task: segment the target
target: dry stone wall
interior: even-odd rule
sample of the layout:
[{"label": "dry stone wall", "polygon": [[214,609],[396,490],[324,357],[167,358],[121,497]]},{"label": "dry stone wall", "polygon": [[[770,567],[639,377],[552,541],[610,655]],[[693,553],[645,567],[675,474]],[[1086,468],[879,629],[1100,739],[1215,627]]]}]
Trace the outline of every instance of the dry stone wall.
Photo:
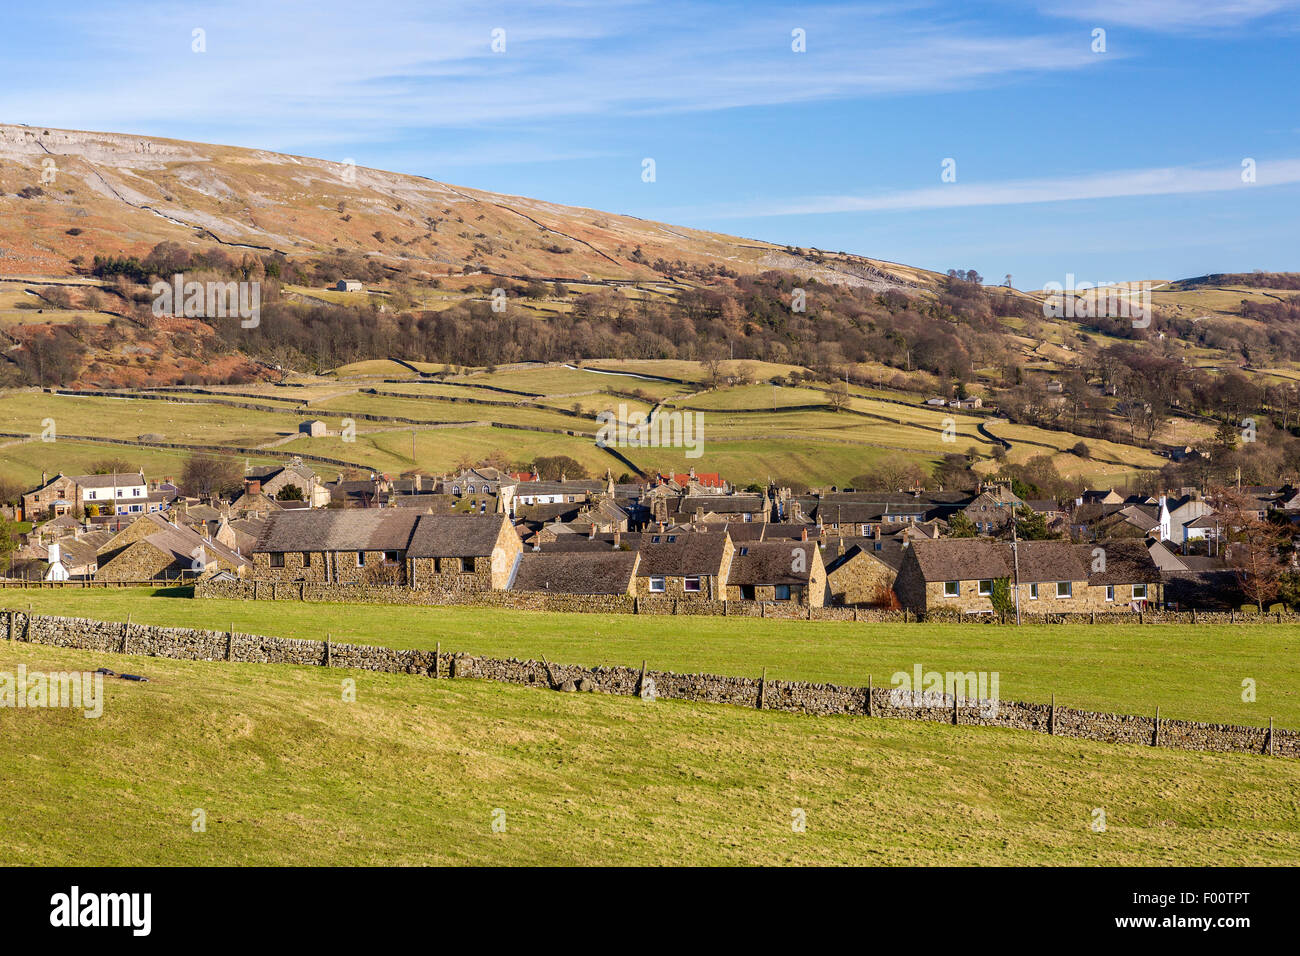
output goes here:
[{"label": "dry stone wall", "polygon": [[1104,742],[1194,750],[1260,754],[1300,758],[1300,733],[1289,730],[1213,724],[1134,715],[1107,714],[1025,702],[957,701],[950,695],[927,695],[915,700],[895,694],[890,687],[860,687],[708,674],[687,674],[627,667],[595,667],[527,660],[506,660],[434,650],[406,650],[249,634],[37,615],[9,609],[0,616],[0,634],[7,639],[94,651],[193,660],[326,666],[440,678],[471,678],[561,690],[590,690],[619,695],[638,695],[651,679],[656,697],[810,714],[861,716],[1007,728]]},{"label": "dry stone wall", "polygon": [[[478,606],[559,612],[758,617],[788,620],[843,621],[865,623],[970,623],[990,625],[1011,623],[1012,618],[1002,619],[993,614],[963,614],[952,611],[932,611],[921,615],[905,610],[889,610],[865,607],[810,607],[792,602],[733,601],[655,596],[557,594],[492,590],[472,592],[445,589],[265,581],[206,581],[195,584],[195,597],[243,600],[284,600],[341,603]],[[1300,613],[1284,612],[1118,611],[1044,614],[1022,614],[1022,622],[1030,624],[1212,624],[1285,623],[1300,624]]]}]

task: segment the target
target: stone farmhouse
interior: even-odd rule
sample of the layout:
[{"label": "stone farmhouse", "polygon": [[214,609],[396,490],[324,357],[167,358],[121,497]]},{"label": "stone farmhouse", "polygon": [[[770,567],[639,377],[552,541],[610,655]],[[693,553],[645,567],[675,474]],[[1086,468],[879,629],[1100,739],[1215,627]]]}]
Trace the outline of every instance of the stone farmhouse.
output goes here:
[{"label": "stone farmhouse", "polygon": [[1020,608],[1027,613],[1096,612],[1134,609],[1160,600],[1161,575],[1143,542],[1116,541],[1099,548],[1062,541],[1020,541],[1013,554],[1012,543],[973,538],[915,541],[906,549],[893,589],[903,607],[918,614],[945,610],[967,614],[992,613],[995,580],[1019,581]]},{"label": "stone farmhouse", "polygon": [[803,541],[768,541],[742,544],[735,548],[726,582],[726,596],[728,600],[789,601],[805,606],[822,607],[826,602],[827,573],[819,547],[814,543]]},{"label": "stone farmhouse", "polygon": [[192,576],[201,577],[222,571],[241,578],[251,569],[249,560],[223,544],[203,536],[191,528],[170,522],[161,514],[148,514],[142,516],[109,539],[98,551],[96,580],[111,581],[141,581]]},{"label": "stone farmhouse", "polygon": [[510,586],[511,591],[591,595],[636,595],[636,572],[641,556],[635,551],[607,550],[586,552],[541,552],[525,551],[522,555],[516,575]]},{"label": "stone farmhouse", "polygon": [[255,578],[268,581],[407,586],[452,592],[502,590],[508,583],[524,547],[505,515],[429,515],[410,509],[389,509],[285,511],[270,515],[252,553]]}]

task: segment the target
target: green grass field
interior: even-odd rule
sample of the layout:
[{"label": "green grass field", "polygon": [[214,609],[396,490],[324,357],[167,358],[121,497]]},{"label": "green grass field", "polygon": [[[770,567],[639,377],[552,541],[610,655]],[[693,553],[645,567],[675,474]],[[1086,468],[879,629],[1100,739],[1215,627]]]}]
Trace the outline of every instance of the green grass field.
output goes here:
[{"label": "green grass field", "polygon": [[[598,477],[609,467],[620,475],[628,466],[594,447],[598,411],[623,405],[643,412],[649,405],[608,393],[636,391],[702,414],[703,457],[687,458],[683,447],[621,448],[622,453],[644,471],[689,469],[719,472],[739,486],[776,480],[810,487],[847,485],[871,470],[885,452],[929,465],[947,453],[992,447],[976,428],[984,418],[923,406],[919,395],[891,394],[916,400],[913,405],[888,400],[889,394],[854,388],[849,403],[854,413],[790,407],[826,403],[821,388],[774,388],[768,384],[736,385],[697,393],[707,375],[703,364],[688,362],[599,362],[592,365],[631,374],[610,375],[556,365],[469,372],[454,379],[459,385],[421,381],[398,362],[374,361],[336,370],[341,373],[395,376],[400,382],[303,376],[293,389],[262,383],[214,389],[251,395],[267,410],[227,407],[178,394],[169,402],[59,396],[25,391],[0,392],[0,431],[36,434],[51,417],[60,433],[135,439],[144,434],[162,434],[167,442],[258,447],[292,436],[302,418],[321,417],[337,431],[343,418],[364,414],[458,424],[417,445],[413,457],[408,437],[392,439],[406,423],[357,420],[357,441],[293,439],[272,449],[276,458],[301,453],[334,457],[368,469],[395,472],[417,467],[437,474],[499,451],[520,465],[542,456],[569,455]],[[1101,487],[1121,484],[1164,461],[1145,448],[1090,440],[1091,460],[1064,452],[1080,439],[1069,433],[998,423],[993,432],[1012,442],[1011,462],[1049,453],[1062,472]],[[59,445],[27,446],[20,478],[69,469]],[[758,380],[796,370],[792,367],[739,361],[723,363],[723,375],[742,373]],[[450,397],[481,397],[509,403],[511,396],[486,386],[526,392],[537,407],[451,402]],[[587,433],[588,438],[479,426],[477,422]],[[659,374],[698,384],[683,385],[635,378],[635,374]],[[364,394],[372,385],[404,396]],[[944,441],[947,422],[955,423],[953,442]],[[561,414],[577,405],[582,415]]]},{"label": "green grass field", "polygon": [[[5,799],[0,804],[0,865],[828,864],[1293,865],[1300,860],[1300,763],[1266,757],[1188,753],[1109,745],[1011,731],[860,718],[821,718],[704,704],[556,693],[505,685],[302,667],[208,663],[127,657],[0,641],[0,670],[88,670],[104,665],[149,676],[150,683],[105,682],[103,717],[91,720],[72,710],[0,708]],[[1098,807],[1107,815],[1104,833],[1090,829]],[[355,680],[355,701],[344,701],[343,680]],[[804,813],[806,831],[794,831],[795,810]],[[195,809],[204,812],[204,831],[194,831]]]},{"label": "green grass field", "polygon": [[[430,649],[440,641],[444,650],[585,664],[648,664],[665,670],[758,676],[766,666],[769,678],[865,685],[869,675],[877,686],[887,686],[892,674],[920,664],[927,670],[998,671],[1001,699],[1048,702],[1054,693],[1060,705],[1110,712],[1152,714],[1158,705],[1164,717],[1264,726],[1272,716],[1281,727],[1300,728],[1300,630],[1286,625],[1198,626],[1159,625],[1141,626],[1040,625],[1020,627],[952,624],[878,625],[737,618],[562,614],[483,609],[190,599],[187,590],[0,590],[0,605],[44,613],[141,623],[199,627],[278,636]],[[1256,702],[1242,701],[1242,681],[1248,678],[1256,683]]]}]

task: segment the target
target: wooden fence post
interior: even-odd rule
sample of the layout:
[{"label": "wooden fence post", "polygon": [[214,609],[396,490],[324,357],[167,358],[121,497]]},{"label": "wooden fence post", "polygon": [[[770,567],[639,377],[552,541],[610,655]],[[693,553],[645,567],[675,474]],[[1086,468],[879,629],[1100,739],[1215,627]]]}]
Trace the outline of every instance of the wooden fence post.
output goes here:
[{"label": "wooden fence post", "polygon": [[439,640],[435,646],[435,650],[434,671],[433,675],[435,679],[440,677],[441,644]]},{"label": "wooden fence post", "polygon": [[129,612],[124,627],[121,645],[121,653],[125,655],[128,651],[131,619],[131,615]]},{"label": "wooden fence post", "polygon": [[869,675],[868,679],[866,703],[866,713],[869,717],[874,716],[873,709],[873,697],[872,676]]},{"label": "wooden fence post", "polygon": [[1049,735],[1055,735],[1056,717],[1056,713],[1055,694],[1053,693],[1051,697],[1051,702],[1049,714],[1049,724],[1048,731]]},{"label": "wooden fence post", "polygon": [[1274,721],[1273,717],[1270,717],[1268,736],[1268,753],[1271,757],[1275,755],[1274,728]]},{"label": "wooden fence post", "polygon": [[1158,747],[1160,746],[1160,709],[1157,705],[1155,717],[1154,736],[1153,746]]},{"label": "wooden fence post", "polygon": [[763,667],[760,679],[757,700],[757,709],[764,709],[765,701],[766,677],[766,667]]},{"label": "wooden fence post", "polygon": [[234,633],[234,623],[232,622],[228,633],[225,660],[232,661]]},{"label": "wooden fence post", "polygon": [[959,724],[959,696],[954,684],[953,703],[953,712],[952,717],[953,725],[956,726]]},{"label": "wooden fence post", "polygon": [[331,647],[330,634],[328,631],[324,644],[324,662],[323,666],[327,667],[331,667]]}]

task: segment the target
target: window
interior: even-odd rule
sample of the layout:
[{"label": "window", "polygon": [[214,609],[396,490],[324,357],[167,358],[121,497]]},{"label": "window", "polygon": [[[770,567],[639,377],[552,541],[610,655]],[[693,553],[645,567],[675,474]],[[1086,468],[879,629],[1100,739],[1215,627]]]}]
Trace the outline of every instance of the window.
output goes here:
[{"label": "window", "polygon": [[743,522],[752,522],[752,514],[747,512],[743,514]]},{"label": "window", "polygon": [[651,538],[652,543],[660,543],[660,536],[656,535],[655,535]]},{"label": "window", "polygon": [[365,551],[358,551],[356,554],[356,562],[358,567],[364,567],[365,563]]},{"label": "window", "polygon": [[960,585],[958,581],[944,582],[944,597],[957,597],[960,593]]},{"label": "window", "polygon": [[460,570],[465,573],[472,573],[475,568],[474,557],[464,557],[460,559]]},{"label": "window", "polygon": [[683,583],[683,589],[687,592],[699,592],[701,589],[701,579],[697,576],[693,577],[685,577]]},{"label": "window", "polygon": [[982,596],[991,596],[993,589],[993,580],[982,580],[978,582],[978,594]]},{"label": "window", "polygon": [[739,550],[739,554],[742,556],[746,556],[749,552],[748,546],[742,546]]},{"label": "window", "polygon": [[1039,597],[1039,587],[1037,583],[1032,583],[1030,586],[1030,590],[1029,595],[1031,600],[1037,600]]},{"label": "window", "polygon": [[789,585],[776,585],[774,589],[775,593],[773,598],[777,601],[789,601],[791,597],[791,589]]},{"label": "window", "polygon": [[741,600],[755,600],[755,587],[752,585],[741,585],[740,588]]},{"label": "window", "polygon": [[1115,599],[1115,585],[1111,585],[1106,587],[1106,600],[1109,602],[1113,602]]},{"label": "window", "polygon": [[1056,598],[1069,598],[1072,594],[1072,583],[1068,581],[1064,581],[1060,582],[1056,582]]},{"label": "window", "polygon": [[312,561],[312,556],[310,552],[302,552],[302,567],[307,568],[311,567]]},{"label": "window", "polygon": [[652,576],[649,580],[649,591],[653,593],[661,593],[665,592],[666,588],[665,578],[661,576]]},{"label": "window", "polygon": [[870,535],[870,526],[866,524],[862,524],[860,527],[861,536],[866,537]]},{"label": "window", "polygon": [[1146,599],[1148,595],[1147,584],[1135,584],[1132,588],[1132,595],[1134,599]]},{"label": "window", "polygon": [[453,485],[453,489],[452,491],[453,495],[460,495],[460,485]]},{"label": "window", "polygon": [[472,495],[475,494],[476,489],[474,485],[470,485],[468,488],[468,493]]},{"label": "window", "polygon": [[283,568],[285,565],[285,556],[283,552],[272,552],[270,555],[270,567],[275,568]]},{"label": "window", "polygon": [[386,551],[384,554],[384,561],[388,563],[398,563],[400,559],[398,551]]},{"label": "window", "polygon": [[874,541],[874,550],[878,552],[883,550],[883,543],[879,541]]},{"label": "window", "polygon": [[677,535],[669,535],[666,540],[670,543],[674,543],[677,539]]}]

